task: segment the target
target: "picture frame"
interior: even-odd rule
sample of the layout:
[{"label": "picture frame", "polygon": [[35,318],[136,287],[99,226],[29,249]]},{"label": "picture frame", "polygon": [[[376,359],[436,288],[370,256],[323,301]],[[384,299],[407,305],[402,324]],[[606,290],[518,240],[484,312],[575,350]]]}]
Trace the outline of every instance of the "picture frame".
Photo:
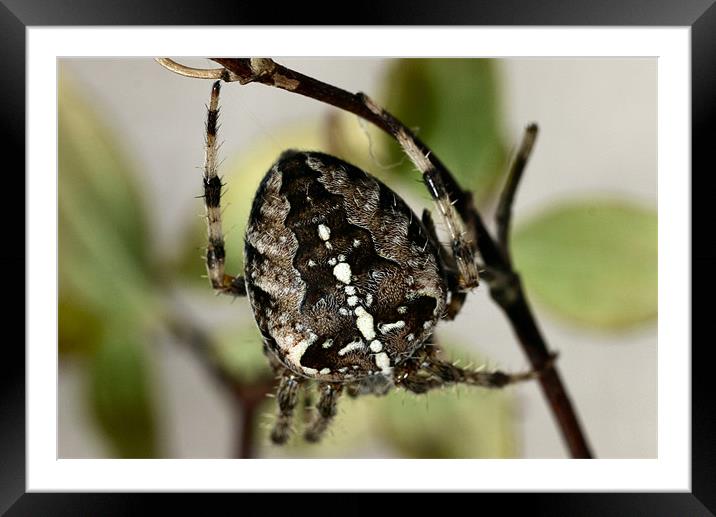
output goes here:
[{"label": "picture frame", "polygon": [[[597,3],[575,2],[569,6],[570,15],[562,6],[552,6],[541,3],[521,3],[521,9],[508,10],[509,3],[491,8],[464,8],[463,12],[456,11],[437,13],[428,20],[420,18],[415,10],[407,12],[412,19],[405,19],[403,10],[384,13],[383,23],[392,24],[405,20],[409,24],[446,23],[458,20],[460,24],[533,25],[671,25],[690,26],[692,37],[692,156],[694,167],[703,166],[714,132],[712,128],[714,109],[712,94],[716,85],[715,49],[716,9],[707,2],[677,3],[657,2],[641,10],[627,1],[610,9]],[[524,496],[524,503],[538,509],[537,514],[567,514],[578,509],[582,515],[624,512],[637,507],[654,515],[690,514],[700,515],[716,508],[716,498],[708,488],[716,484],[713,437],[714,408],[709,402],[709,389],[705,384],[707,364],[705,345],[692,347],[693,412],[692,417],[692,493],[654,494],[531,494]],[[256,20],[259,13],[243,14],[240,19],[222,18],[224,11],[197,4],[170,20],[157,5],[149,8],[141,14],[124,11],[120,2],[90,5],[78,12],[63,8],[63,1],[51,6],[14,6],[1,12],[0,16],[8,57],[8,77],[14,80],[4,82],[4,120],[13,122],[14,130],[3,139],[14,149],[21,148],[20,139],[24,108],[23,93],[18,77],[24,77],[25,28],[35,25],[103,25],[110,22],[151,24],[172,22],[178,24],[211,23],[210,17],[222,24],[234,23],[241,24]],[[117,504],[118,499],[132,500],[135,496],[117,494],[87,497],[77,494],[60,494],[44,495],[25,492],[25,436],[24,353],[16,346],[8,348],[3,396],[5,438],[2,442],[3,452],[2,485],[7,496],[0,499],[0,508],[19,514],[53,512],[60,508],[67,512],[91,509],[98,513]],[[715,256],[713,245],[694,242],[695,274],[712,264]],[[697,285],[700,291],[709,292],[710,275],[706,273]],[[695,209],[693,213],[694,225],[708,221],[708,216]],[[695,310],[705,311],[707,307],[694,305]],[[18,268],[17,259],[10,263]],[[24,236],[11,241],[23,241]]]}]

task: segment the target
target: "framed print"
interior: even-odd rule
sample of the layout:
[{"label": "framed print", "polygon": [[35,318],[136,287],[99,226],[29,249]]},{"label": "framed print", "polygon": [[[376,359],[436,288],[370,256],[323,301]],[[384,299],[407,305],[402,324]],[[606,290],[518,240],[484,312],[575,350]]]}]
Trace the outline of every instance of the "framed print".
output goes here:
[{"label": "framed print", "polygon": [[[704,290],[713,256],[710,243],[691,258],[691,226],[710,219],[691,207],[691,166],[707,155],[712,116],[714,9],[707,1],[678,8],[659,4],[643,10],[605,7],[588,15],[527,4],[513,16],[500,8],[437,13],[430,21],[384,12],[383,26],[333,26],[249,26],[255,18],[225,19],[222,10],[193,7],[196,25],[220,19],[222,27],[158,27],[161,10],[117,15],[118,27],[105,27],[110,9],[56,12],[17,5],[5,10],[9,55],[4,109],[14,128],[7,143],[26,129],[26,172],[26,351],[7,367],[4,507],[19,514],[51,508],[55,496],[69,509],[84,496],[43,492],[116,492],[391,491],[529,492],[533,511],[565,514],[582,505],[618,513],[635,504],[659,514],[706,514],[716,506],[708,487],[714,480],[704,346],[692,342],[691,265],[704,269]],[[127,494],[93,498],[99,507]],[[18,78],[26,77],[25,102]]]}]

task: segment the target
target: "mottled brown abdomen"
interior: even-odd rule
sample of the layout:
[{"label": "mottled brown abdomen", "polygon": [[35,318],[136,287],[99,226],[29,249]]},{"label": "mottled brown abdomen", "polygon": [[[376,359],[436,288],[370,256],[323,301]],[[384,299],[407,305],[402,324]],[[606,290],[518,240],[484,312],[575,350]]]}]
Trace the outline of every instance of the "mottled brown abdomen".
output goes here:
[{"label": "mottled brown abdomen", "polygon": [[264,178],[256,194],[250,216],[245,245],[245,275],[248,293],[258,325],[269,348],[287,368],[303,376],[336,381],[376,374],[390,377],[394,366],[409,355],[431,335],[433,327],[444,311],[447,289],[437,250],[419,219],[399,196],[376,179],[352,165],[323,153],[287,151],[283,153]]}]

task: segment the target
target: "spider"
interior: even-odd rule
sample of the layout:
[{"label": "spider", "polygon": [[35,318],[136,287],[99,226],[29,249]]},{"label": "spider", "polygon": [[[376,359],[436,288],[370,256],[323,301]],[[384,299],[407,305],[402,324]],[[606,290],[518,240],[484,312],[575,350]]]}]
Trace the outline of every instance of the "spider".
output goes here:
[{"label": "spider", "polygon": [[[444,222],[451,241],[450,249],[439,241],[433,220],[427,208],[419,218],[398,194],[370,174],[338,158],[321,152],[285,150],[262,179],[253,200],[245,236],[243,277],[225,274],[225,252],[220,203],[223,184],[217,173],[217,127],[221,83],[217,80],[212,87],[206,123],[206,142],[203,184],[208,230],[206,267],[213,290],[233,296],[247,296],[263,339],[264,350],[278,379],[277,415],[270,437],[274,444],[284,444],[292,435],[292,422],[300,391],[317,383],[318,401],[303,438],[311,442],[319,442],[336,413],[337,403],[344,390],[350,397],[367,394],[382,395],[394,387],[420,394],[447,385],[459,383],[494,388],[535,378],[541,373],[535,370],[514,374],[464,369],[441,359],[433,333],[437,322],[456,318],[470,290],[478,286],[477,245],[466,238],[465,224],[470,204],[453,204],[446,187],[455,183],[432,164],[409,134],[396,125],[393,134],[411,161],[418,168]],[[390,122],[391,117],[364,94],[359,97],[372,112]]]}]

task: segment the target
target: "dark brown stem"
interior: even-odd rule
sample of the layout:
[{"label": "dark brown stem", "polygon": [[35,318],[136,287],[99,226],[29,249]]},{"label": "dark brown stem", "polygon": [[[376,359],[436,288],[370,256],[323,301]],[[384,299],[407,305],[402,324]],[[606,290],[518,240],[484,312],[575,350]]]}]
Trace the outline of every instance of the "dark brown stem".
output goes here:
[{"label": "dark brown stem", "polygon": [[[381,116],[368,108],[362,95],[350,93],[284,67],[269,59],[225,58],[212,58],[227,70],[224,80],[237,81],[243,84],[257,82],[309,97],[358,115],[392,135],[396,124],[408,135],[414,138],[417,145],[435,167],[445,172],[445,185],[449,192],[460,193],[457,198],[459,212],[472,214],[465,223],[479,245],[479,251],[485,263],[491,295],[505,313],[523,349],[534,369],[544,371],[540,383],[572,456],[576,458],[590,458],[592,455],[578,418],[555,366],[551,361],[552,356],[536,322],[527,300],[519,278],[503,248],[490,234],[477,210],[469,210],[473,203],[471,195],[463,191],[434,153],[401,122],[384,112]],[[515,177],[513,187],[509,186],[503,211],[509,214],[519,177]],[[503,229],[503,235],[508,237],[508,231]]]},{"label": "dark brown stem", "polygon": [[550,353],[529,306],[518,274],[514,272],[505,274],[504,271],[492,269],[497,272],[494,278],[490,279],[491,296],[506,314],[517,337],[535,370],[543,372],[539,380],[544,393],[560,426],[565,440],[574,458],[591,458],[592,454],[582,430],[575,411],[556,367],[550,365]]},{"label": "dark brown stem", "polygon": [[538,133],[538,128],[536,124],[532,123],[526,129],[523,138],[509,172],[506,183],[501,195],[495,217],[496,223],[497,241],[501,247],[506,259],[511,262],[511,258],[509,238],[512,209],[517,189],[533,147]]},{"label": "dark brown stem", "polygon": [[242,414],[240,415],[241,421],[240,425],[237,425],[239,432],[234,458],[244,459],[249,458],[254,458],[255,454],[253,445],[256,410],[255,406],[245,406],[244,404]]},{"label": "dark brown stem", "polygon": [[266,395],[273,390],[273,383],[266,379],[250,384],[234,384],[233,390],[237,404],[242,409],[240,417],[241,419],[240,425],[237,425],[239,432],[237,439],[235,454],[234,458],[252,458],[256,457],[254,447],[254,435],[256,427],[256,423],[257,411],[261,403],[266,399]]}]

